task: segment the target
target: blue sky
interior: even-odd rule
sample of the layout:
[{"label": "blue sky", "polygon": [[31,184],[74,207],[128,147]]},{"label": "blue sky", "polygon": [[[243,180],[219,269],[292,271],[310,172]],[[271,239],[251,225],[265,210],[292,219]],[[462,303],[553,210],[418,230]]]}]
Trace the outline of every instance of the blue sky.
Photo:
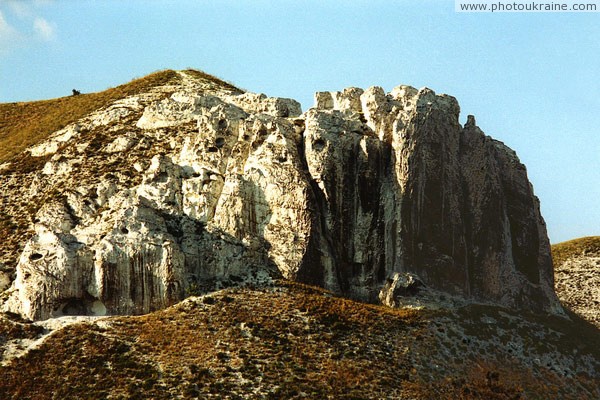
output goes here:
[{"label": "blue sky", "polygon": [[387,91],[401,83],[455,95],[461,105],[461,122],[471,113],[485,132],[515,149],[526,165],[553,243],[581,236],[600,234],[600,13],[533,13],[473,14],[455,12],[453,0],[295,1],[107,0],[93,1],[55,0],[0,0],[0,102],[34,100],[68,95],[73,87],[85,92],[102,90],[164,68],[180,69],[191,67],[205,70],[247,90],[298,99],[305,109],[311,106],[314,91],[339,90],[348,86],[383,86]]}]

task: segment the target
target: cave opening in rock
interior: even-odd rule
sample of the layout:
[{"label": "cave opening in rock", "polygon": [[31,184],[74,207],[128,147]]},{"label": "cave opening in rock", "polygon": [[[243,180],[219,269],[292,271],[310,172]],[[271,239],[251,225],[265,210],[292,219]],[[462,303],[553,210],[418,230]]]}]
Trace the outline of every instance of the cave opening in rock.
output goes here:
[{"label": "cave opening in rock", "polygon": [[79,315],[87,315],[86,310],[87,308],[84,300],[80,298],[72,298],[67,300],[60,310],[62,315],[72,315],[70,316]]},{"label": "cave opening in rock", "polygon": [[66,299],[62,302],[60,306],[55,309],[56,310],[55,315],[58,316],[102,316],[107,315],[107,310],[104,304],[98,299],[88,294],[84,298],[78,297],[74,297]]},{"label": "cave opening in rock", "polygon": [[321,151],[325,148],[326,144],[324,140],[320,138],[317,138],[312,144],[312,146],[315,151]]}]

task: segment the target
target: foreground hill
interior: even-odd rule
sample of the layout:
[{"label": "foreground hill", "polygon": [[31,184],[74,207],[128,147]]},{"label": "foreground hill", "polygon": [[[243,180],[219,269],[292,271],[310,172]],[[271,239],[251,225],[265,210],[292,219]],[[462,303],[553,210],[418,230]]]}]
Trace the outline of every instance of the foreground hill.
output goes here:
[{"label": "foreground hill", "polygon": [[556,291],[562,303],[582,317],[600,327],[600,237],[585,237],[553,245],[552,250],[555,268],[555,283]]},{"label": "foreground hill", "polygon": [[[596,399],[600,397],[600,337],[597,331],[579,320],[571,322],[563,318],[526,315],[495,306],[464,304],[449,308],[413,307],[391,308],[360,303],[337,297],[324,290],[281,281],[274,286],[261,289],[233,288],[200,297],[192,297],[173,307],[144,316],[92,319],[56,330],[33,349],[10,361],[11,354],[5,353],[5,366],[0,368],[0,399],[136,398],[141,399],[206,398],[417,399]],[[21,337],[23,346],[43,333],[41,325],[3,319],[0,336],[13,350]]]}]

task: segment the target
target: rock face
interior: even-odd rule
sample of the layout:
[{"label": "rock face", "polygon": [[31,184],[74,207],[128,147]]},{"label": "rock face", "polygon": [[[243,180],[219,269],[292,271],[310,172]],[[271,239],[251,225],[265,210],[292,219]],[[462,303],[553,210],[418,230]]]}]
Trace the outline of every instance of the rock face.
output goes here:
[{"label": "rock face", "polygon": [[241,92],[200,81],[182,72],[183,84],[121,100],[73,124],[31,149],[31,157],[46,157],[44,167],[26,175],[2,173],[3,188],[21,180],[17,194],[28,201],[43,199],[39,208],[30,212],[32,234],[19,257],[15,281],[5,294],[5,309],[35,320],[62,314],[141,314],[178,302],[190,291],[209,290],[224,284],[262,281],[278,277],[319,285],[357,299],[375,301],[382,286],[396,272],[416,273],[429,287],[468,297],[528,310],[561,312],[553,288],[552,262],[544,222],[523,165],[512,150],[483,134],[471,116],[464,127],[458,123],[459,106],[453,97],[401,85],[387,94],[379,87],[316,93],[316,106],[302,114],[297,101]]}]

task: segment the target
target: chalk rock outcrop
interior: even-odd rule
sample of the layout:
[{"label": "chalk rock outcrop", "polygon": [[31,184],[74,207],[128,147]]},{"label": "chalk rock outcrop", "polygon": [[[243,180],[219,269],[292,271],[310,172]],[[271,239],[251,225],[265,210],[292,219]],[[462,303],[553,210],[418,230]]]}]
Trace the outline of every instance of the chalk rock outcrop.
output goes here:
[{"label": "chalk rock outcrop", "polygon": [[453,97],[401,85],[387,94],[379,87],[317,93],[316,106],[302,114],[298,102],[198,84],[182,71],[183,83],[160,96],[150,94],[126,98],[66,128],[32,150],[49,158],[44,168],[30,176],[29,196],[45,195],[47,200],[31,219],[34,231],[18,261],[16,278],[7,294],[4,308],[34,320],[67,313],[102,314],[139,314],[162,308],[185,297],[187,293],[239,282],[260,282],[279,277],[315,284],[357,299],[375,301],[387,278],[398,272],[416,273],[428,287],[472,298],[529,310],[561,312],[553,288],[552,265],[544,222],[523,165],[512,150],[483,134],[471,116],[464,127],[458,123],[459,106]]},{"label": "chalk rock outcrop", "polygon": [[[561,312],[552,288],[553,282],[552,266],[545,226],[525,170],[514,152],[501,143],[484,135],[471,115],[463,128],[458,122],[459,107],[455,98],[401,85],[388,94],[375,87],[364,91],[353,89],[333,94],[321,93],[317,95],[317,104],[323,106],[305,112],[305,153],[314,191],[321,200],[322,235],[328,238],[318,249],[329,249],[325,260],[333,260],[331,279],[319,283],[362,298],[373,296],[384,280],[394,272],[415,272],[429,286],[455,294],[498,302],[512,307]],[[315,272],[306,275],[316,277]]]},{"label": "chalk rock outcrop", "polygon": [[386,281],[378,296],[381,303],[390,307],[397,307],[399,304],[399,298],[414,296],[418,294],[425,286],[417,275],[409,273],[396,273]]}]

